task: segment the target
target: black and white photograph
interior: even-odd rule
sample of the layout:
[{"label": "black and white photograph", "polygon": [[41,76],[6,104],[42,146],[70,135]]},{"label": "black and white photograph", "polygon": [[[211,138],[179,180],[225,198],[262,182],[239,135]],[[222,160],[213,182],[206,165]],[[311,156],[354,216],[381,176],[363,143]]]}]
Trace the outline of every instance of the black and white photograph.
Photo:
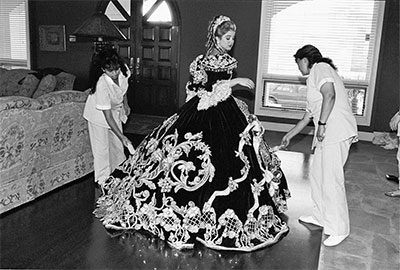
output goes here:
[{"label": "black and white photograph", "polygon": [[36,269],[233,270],[281,269],[294,270],[398,270],[400,259],[400,151],[399,0],[0,0],[0,190],[0,269]]}]

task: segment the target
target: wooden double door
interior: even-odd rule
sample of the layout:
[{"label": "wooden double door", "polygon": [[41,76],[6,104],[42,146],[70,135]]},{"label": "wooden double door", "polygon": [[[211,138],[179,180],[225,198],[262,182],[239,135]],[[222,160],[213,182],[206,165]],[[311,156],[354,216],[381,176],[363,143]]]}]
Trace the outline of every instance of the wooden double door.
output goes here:
[{"label": "wooden double door", "polygon": [[[178,108],[178,74],[179,32],[179,19],[173,4],[164,0],[151,0],[152,7],[147,7],[147,13],[143,15],[143,10],[145,2],[149,0],[139,1],[131,0],[130,7],[126,5],[126,1],[117,0],[107,1],[103,8],[104,14],[111,13],[120,12],[119,17],[108,16],[127,38],[127,40],[114,42],[121,56],[123,56],[129,64],[132,73],[128,95],[129,102],[133,113],[150,115],[167,116],[173,114]],[[160,9],[164,9],[164,12],[170,12],[170,20],[161,17],[161,21],[157,21],[157,15]],[[112,4],[112,9],[108,6]],[[125,2],[125,6],[121,4]],[[130,8],[130,12],[126,9]]]}]

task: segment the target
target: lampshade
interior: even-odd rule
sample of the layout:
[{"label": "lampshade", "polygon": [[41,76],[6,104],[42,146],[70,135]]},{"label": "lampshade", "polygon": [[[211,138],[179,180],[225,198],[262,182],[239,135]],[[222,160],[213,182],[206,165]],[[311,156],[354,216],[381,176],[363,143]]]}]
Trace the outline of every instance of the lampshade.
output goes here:
[{"label": "lampshade", "polygon": [[81,26],[74,31],[72,35],[83,37],[91,37],[105,39],[103,38],[109,39],[126,40],[126,38],[122,32],[115,26],[103,12],[97,12],[85,21],[83,22]]}]

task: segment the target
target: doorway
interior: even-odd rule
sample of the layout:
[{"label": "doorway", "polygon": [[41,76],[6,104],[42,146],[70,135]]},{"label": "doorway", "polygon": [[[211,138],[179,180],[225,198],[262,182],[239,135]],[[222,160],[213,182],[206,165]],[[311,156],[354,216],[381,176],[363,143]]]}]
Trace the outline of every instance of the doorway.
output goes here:
[{"label": "doorway", "polygon": [[102,2],[100,8],[121,31],[126,36],[127,40],[121,41],[116,41],[114,44],[121,56],[124,57],[129,66],[132,73],[128,95],[129,103],[132,109],[132,113],[141,114],[163,116],[168,116],[174,113],[178,108],[178,81],[179,31],[180,18],[177,6],[174,1],[162,0],[144,0],[140,1],[132,0],[110,0]]}]

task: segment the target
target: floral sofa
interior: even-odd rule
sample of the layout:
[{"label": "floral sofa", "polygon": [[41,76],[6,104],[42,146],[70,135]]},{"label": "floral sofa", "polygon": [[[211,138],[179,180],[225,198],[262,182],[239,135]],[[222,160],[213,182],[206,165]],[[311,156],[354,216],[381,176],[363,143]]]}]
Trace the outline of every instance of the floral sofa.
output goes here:
[{"label": "floral sofa", "polygon": [[[72,90],[75,76],[67,73],[33,78],[36,74],[32,74],[32,70],[8,70],[0,69],[0,214],[27,202],[31,201],[44,194],[67,183],[82,177],[93,171],[93,159],[91,151],[86,121],[81,117],[88,92]],[[42,93],[37,93],[38,89]]]}]

